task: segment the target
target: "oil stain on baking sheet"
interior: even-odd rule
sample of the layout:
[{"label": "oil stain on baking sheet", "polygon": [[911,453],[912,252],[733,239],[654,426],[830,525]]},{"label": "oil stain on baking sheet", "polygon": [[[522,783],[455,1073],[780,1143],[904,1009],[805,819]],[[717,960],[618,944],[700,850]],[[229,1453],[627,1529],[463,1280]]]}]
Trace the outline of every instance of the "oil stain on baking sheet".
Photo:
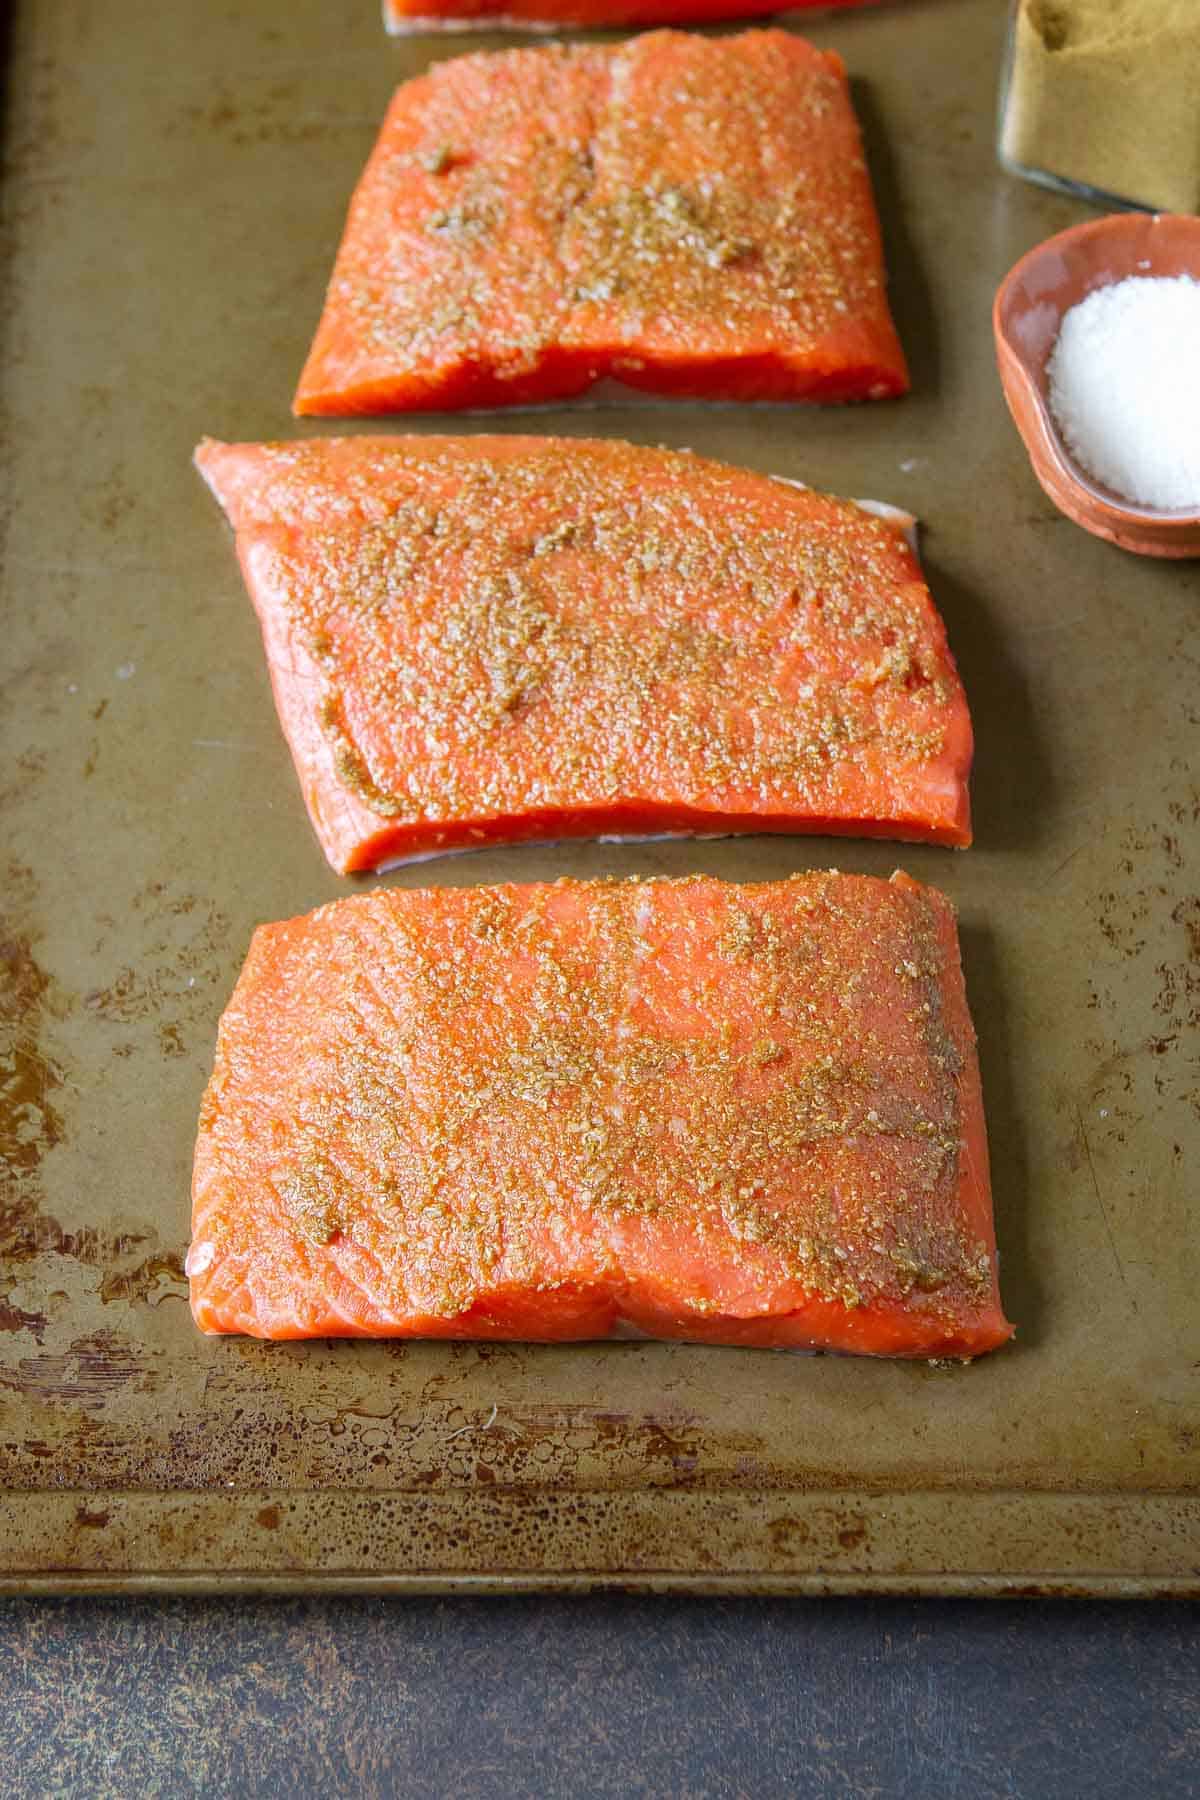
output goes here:
[{"label": "oil stain on baking sheet", "polygon": [[[63,1062],[46,1047],[46,1027],[51,1019],[64,1019],[74,1010],[73,1001],[38,960],[34,877],[28,868],[14,864],[8,867],[4,887],[7,909],[0,919],[0,1333],[30,1333],[41,1345],[56,1304],[65,1304],[69,1296],[47,1280],[33,1293],[32,1276],[25,1275],[27,1291],[15,1291],[27,1266],[42,1258],[61,1258],[81,1268],[100,1271],[94,1295],[103,1304],[158,1304],[169,1295],[181,1298],[186,1288],[181,1250],[155,1246],[156,1233],[81,1222],[70,1227],[48,1212],[43,1164],[50,1152],[67,1140],[63,1106],[72,1085]],[[181,962],[191,968],[201,953],[198,945],[185,943]],[[179,1038],[178,1024],[168,1019],[161,1028],[172,1041]],[[91,1350],[101,1357],[108,1338],[101,1332]],[[185,972],[177,984],[190,1000]]]},{"label": "oil stain on baking sheet", "polygon": [[[146,1241],[140,1235],[102,1232],[88,1225],[71,1232],[44,1211],[43,1161],[66,1136],[61,1102],[68,1078],[61,1062],[44,1047],[43,1035],[47,1014],[60,1007],[53,980],[34,955],[35,936],[12,916],[0,920],[0,1258],[7,1269],[45,1254],[55,1254],[100,1268]],[[10,893],[28,892],[27,870],[10,871]]]},{"label": "oil stain on baking sheet", "polygon": [[41,1353],[20,1359],[11,1370],[0,1372],[0,1387],[19,1392],[32,1398],[97,1412],[129,1383],[136,1382],[143,1390],[156,1379],[139,1359],[135,1346],[114,1331],[103,1330],[73,1339],[63,1354]]},{"label": "oil stain on baking sheet", "polygon": [[[29,934],[22,932],[13,918],[0,918],[0,1256],[8,1260],[36,1253],[36,1229],[40,1200],[40,1170],[44,1156],[63,1139],[63,1123],[58,1100],[65,1076],[59,1063],[42,1049],[41,1032],[51,981],[36,959]],[[9,872],[9,891],[19,890],[28,873],[17,868]]]},{"label": "oil stain on baking sheet", "polygon": [[[210,1025],[210,989],[224,972],[231,922],[216,906],[193,895],[174,895],[162,881],[152,881],[133,896],[123,926],[139,928],[137,957],[116,969],[103,984],[85,993],[82,1005],[93,1018],[115,1028],[112,1048],[116,1055],[129,1054],[134,1044],[128,1032],[150,1022],[154,1025],[159,1049],[163,1057],[185,1056],[193,1027]],[[106,931],[115,927],[111,917],[99,921]]]}]

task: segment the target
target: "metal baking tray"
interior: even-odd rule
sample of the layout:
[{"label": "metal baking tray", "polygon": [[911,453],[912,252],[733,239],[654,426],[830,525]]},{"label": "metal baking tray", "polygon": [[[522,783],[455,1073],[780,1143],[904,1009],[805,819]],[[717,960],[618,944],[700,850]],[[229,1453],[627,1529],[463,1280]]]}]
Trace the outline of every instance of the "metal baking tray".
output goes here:
[{"label": "metal baking tray", "polygon": [[1013,1346],[964,1370],[675,1346],[274,1345],[202,1338],[191,1326],[182,1275],[192,1137],[218,1016],[257,921],[295,914],[355,886],[331,876],[306,825],[226,527],[188,462],[200,434],[260,439],[297,432],[287,410],[350,193],[393,84],[463,41],[384,39],[372,0],[207,8],[140,0],[57,8],[26,1],[11,14],[5,220],[3,760],[3,1198],[0,1202],[0,1586],[7,1591],[324,1588],[1185,1593],[1200,1591],[1200,1239],[1195,1220],[1200,902],[1197,566],[1141,562],[1085,536],[1049,508],[1006,418],[993,363],[988,312],[996,282],[1019,253],[1081,212],[996,170],[991,130],[1004,17],[994,0],[915,0],[810,24],[850,65],[884,220],[896,315],[914,367],[914,394],[900,403],[822,411],[627,404],[543,414],[534,428],[668,442],[913,509],[922,519],[929,577],[964,674],[977,727],[976,846],[967,852],[812,839],[495,851],[389,878],[458,883],[575,873],[702,870],[755,879],[828,864],[937,882],[958,902],[988,1105],[1004,1295],[1020,1333]]}]

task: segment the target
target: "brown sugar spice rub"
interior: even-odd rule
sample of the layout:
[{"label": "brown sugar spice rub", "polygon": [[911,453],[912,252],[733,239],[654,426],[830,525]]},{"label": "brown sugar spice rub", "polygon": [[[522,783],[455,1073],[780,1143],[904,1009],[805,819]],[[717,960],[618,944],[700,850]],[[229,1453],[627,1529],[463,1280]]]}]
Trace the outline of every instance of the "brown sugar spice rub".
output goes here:
[{"label": "brown sugar spice rub", "polygon": [[262,626],[275,697],[313,823],[331,863],[342,872],[489,842],[682,832],[819,831],[968,843],[971,728],[961,684],[916,558],[898,527],[848,502],[687,454],[605,440],[427,436],[200,447],[196,460],[236,529],[240,562]]},{"label": "brown sugar spice rub", "polygon": [[616,47],[546,47],[453,58],[398,89],[353,201],[319,328],[298,387],[294,409],[301,414],[372,413],[542,402],[581,393],[604,376],[653,391],[713,398],[847,400],[903,393],[908,376],[886,303],[881,237],[841,60],[779,30],[714,40],[672,31],[649,33]]},{"label": "brown sugar spice rub", "polygon": [[831,873],[745,887],[704,878],[374,892],[259,931],[222,1026],[197,1142],[190,1269],[194,1315],[203,1329],[281,1338],[346,1335],[580,1339],[628,1331],[703,1342],[834,1349],[897,1356],[973,1356],[1012,1334],[999,1305],[979,1077],[950,905],[900,874],[889,881]]}]

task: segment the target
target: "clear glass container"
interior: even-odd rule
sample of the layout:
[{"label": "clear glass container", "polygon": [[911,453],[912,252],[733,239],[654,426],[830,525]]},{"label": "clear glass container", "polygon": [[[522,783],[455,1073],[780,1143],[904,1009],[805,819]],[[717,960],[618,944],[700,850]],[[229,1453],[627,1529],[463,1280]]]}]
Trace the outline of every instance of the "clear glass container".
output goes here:
[{"label": "clear glass container", "polygon": [[1200,0],[1012,0],[999,103],[997,153],[1001,165],[1012,174],[1109,209],[1200,212]]}]

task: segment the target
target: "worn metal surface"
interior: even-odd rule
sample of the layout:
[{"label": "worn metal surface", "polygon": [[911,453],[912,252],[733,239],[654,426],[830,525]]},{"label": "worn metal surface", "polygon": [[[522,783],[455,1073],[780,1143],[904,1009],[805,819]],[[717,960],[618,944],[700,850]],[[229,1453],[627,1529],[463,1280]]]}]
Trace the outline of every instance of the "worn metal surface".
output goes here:
[{"label": "worn metal surface", "polygon": [[1019,253],[1082,213],[996,172],[990,146],[1003,10],[988,0],[922,0],[809,28],[843,53],[857,81],[915,393],[896,405],[816,412],[631,405],[545,414],[546,428],[685,445],[919,512],[931,582],[968,687],[977,729],[976,846],[966,853],[809,839],[493,852],[389,879],[460,882],[623,870],[766,877],[821,864],[935,880],[958,901],[988,1104],[1005,1304],[1021,1329],[1016,1345],[964,1371],[668,1346],[265,1345],[196,1335],[181,1274],[192,1136],[217,1018],[255,925],[351,890],[327,871],[303,814],[225,527],[188,463],[196,438],[289,435],[288,398],[314,322],[347,197],[394,81],[462,44],[385,41],[369,1],[332,11],[324,0],[214,8],[109,0],[84,8],[17,7],[9,92],[4,385],[6,536],[0,775],[4,846],[0,1255],[0,1573],[8,1588],[245,1585],[587,1586],[600,1582],[683,1588],[1200,1591],[1200,1241],[1195,1222],[1200,904],[1196,625],[1200,568],[1141,563],[1077,532],[1043,499],[1003,409],[988,334],[994,285]]}]

